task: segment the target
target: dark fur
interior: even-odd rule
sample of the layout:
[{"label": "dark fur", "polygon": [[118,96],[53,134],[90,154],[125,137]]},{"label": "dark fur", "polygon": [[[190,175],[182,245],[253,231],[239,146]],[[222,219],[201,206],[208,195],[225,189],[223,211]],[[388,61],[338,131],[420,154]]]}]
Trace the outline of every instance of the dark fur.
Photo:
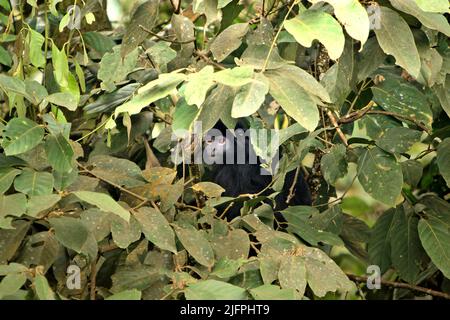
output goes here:
[{"label": "dark fur", "polygon": [[[247,160],[245,164],[219,164],[214,165],[213,177],[213,181],[221,186],[225,189],[223,196],[236,197],[242,194],[254,194],[259,192],[265,188],[272,180],[272,175],[261,175],[261,168],[259,164],[249,164]],[[289,206],[296,205],[311,205],[311,196],[309,188],[302,174],[300,173],[294,187],[294,196],[290,199]],[[289,190],[294,182],[295,174],[296,169],[286,174],[283,189],[275,198],[276,206],[275,210],[278,211],[285,209],[288,205],[286,202],[289,194]],[[243,204],[235,203],[231,209],[227,212],[226,217],[230,220],[239,215]],[[245,141],[245,149],[247,153],[251,146],[250,142],[247,138]],[[270,189],[265,191],[262,195],[269,195],[275,191]],[[224,132],[224,126],[219,124],[214,127]],[[235,143],[235,151],[237,147],[237,143]],[[222,206],[219,210],[223,210]],[[246,159],[249,159],[247,154]]]}]

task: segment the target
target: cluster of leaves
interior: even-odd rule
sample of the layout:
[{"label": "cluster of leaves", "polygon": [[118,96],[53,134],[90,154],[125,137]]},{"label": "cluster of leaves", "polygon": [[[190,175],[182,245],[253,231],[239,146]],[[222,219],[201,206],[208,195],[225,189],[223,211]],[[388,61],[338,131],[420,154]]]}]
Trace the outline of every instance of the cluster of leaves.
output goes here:
[{"label": "cluster of leaves", "polygon": [[[450,206],[448,202],[450,179],[450,63],[448,1],[394,0],[370,1],[370,5],[358,0],[250,1],[245,7],[236,0],[171,1],[171,6],[156,0],[141,1],[136,7],[125,30],[104,23],[105,1],[75,1],[81,8],[81,25],[74,29],[66,0],[20,1],[16,9],[8,1],[0,0],[0,116],[0,278],[0,298],[7,299],[181,299],[315,299],[361,293],[330,255],[334,247],[346,248],[363,265],[377,265],[389,279],[430,287],[439,291],[450,291]],[[284,151],[271,187],[274,192],[271,196],[245,195],[235,198],[221,197],[224,189],[208,181],[199,182],[204,166],[190,165],[181,176],[169,161],[174,142],[171,134],[179,129],[192,130],[195,121],[201,121],[204,132],[220,120],[232,129],[241,117],[247,117],[252,128],[276,128]],[[304,169],[319,180],[314,192],[314,206],[292,206],[281,212],[286,222],[282,231],[273,228],[275,216],[271,201],[283,187],[285,174],[301,168],[312,154],[316,161]],[[340,204],[348,192],[336,193],[338,181],[347,178],[358,180],[365,192],[384,207],[372,228]],[[244,204],[239,217],[227,222],[217,208],[238,201]],[[389,297],[412,297],[416,292],[385,289],[378,294]],[[79,276],[80,287],[70,285],[71,276]]]}]

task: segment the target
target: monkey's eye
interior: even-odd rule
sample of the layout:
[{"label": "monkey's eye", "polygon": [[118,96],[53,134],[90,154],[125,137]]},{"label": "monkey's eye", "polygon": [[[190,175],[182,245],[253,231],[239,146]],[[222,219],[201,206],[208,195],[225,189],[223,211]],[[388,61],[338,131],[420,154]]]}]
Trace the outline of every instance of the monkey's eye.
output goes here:
[{"label": "monkey's eye", "polygon": [[221,144],[225,144],[226,140],[227,139],[223,136],[218,136],[217,138],[216,136],[217,142],[217,143]]},{"label": "monkey's eye", "polygon": [[209,137],[205,137],[205,143],[210,144],[213,142],[213,139],[210,135]]}]

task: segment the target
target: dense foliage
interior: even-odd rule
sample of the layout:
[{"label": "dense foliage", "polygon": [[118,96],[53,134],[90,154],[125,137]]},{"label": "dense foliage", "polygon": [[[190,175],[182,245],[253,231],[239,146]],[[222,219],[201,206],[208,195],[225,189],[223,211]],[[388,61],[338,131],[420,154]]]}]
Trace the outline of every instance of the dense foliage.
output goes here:
[{"label": "dense foliage", "polygon": [[[448,0],[323,0],[256,0],[135,1],[124,6],[126,21],[109,20],[106,0],[30,0],[0,1],[0,299],[342,299],[450,297],[450,65]],[[190,129],[200,120],[204,132],[220,120],[232,129],[238,118],[246,117],[252,128],[276,129],[283,154],[271,187],[274,193],[267,197],[260,194],[242,195],[235,199],[221,196],[223,189],[205,179],[206,166],[197,163],[177,167],[170,155],[177,145],[172,133]],[[273,230],[274,210],[270,203],[282,186],[287,171],[302,170],[312,188],[314,206],[292,206],[281,213],[286,221],[283,230]],[[366,285],[366,266],[378,266],[384,279],[380,290],[369,290]],[[238,201],[244,203],[240,217],[227,222],[218,206]],[[267,151],[255,142],[255,149],[261,156]],[[368,206],[358,193],[371,200]]]}]

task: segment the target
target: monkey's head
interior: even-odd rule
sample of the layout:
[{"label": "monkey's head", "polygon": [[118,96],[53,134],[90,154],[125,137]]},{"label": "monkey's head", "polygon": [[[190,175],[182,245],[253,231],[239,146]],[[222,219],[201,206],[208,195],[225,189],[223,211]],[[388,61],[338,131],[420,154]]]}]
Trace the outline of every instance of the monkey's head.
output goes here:
[{"label": "monkey's head", "polygon": [[242,124],[238,123],[234,130],[228,129],[222,122],[218,122],[213,128],[207,131],[204,137],[204,147],[203,158],[206,164],[240,164],[257,163],[257,158],[249,140],[249,132],[244,131],[244,127]]}]

